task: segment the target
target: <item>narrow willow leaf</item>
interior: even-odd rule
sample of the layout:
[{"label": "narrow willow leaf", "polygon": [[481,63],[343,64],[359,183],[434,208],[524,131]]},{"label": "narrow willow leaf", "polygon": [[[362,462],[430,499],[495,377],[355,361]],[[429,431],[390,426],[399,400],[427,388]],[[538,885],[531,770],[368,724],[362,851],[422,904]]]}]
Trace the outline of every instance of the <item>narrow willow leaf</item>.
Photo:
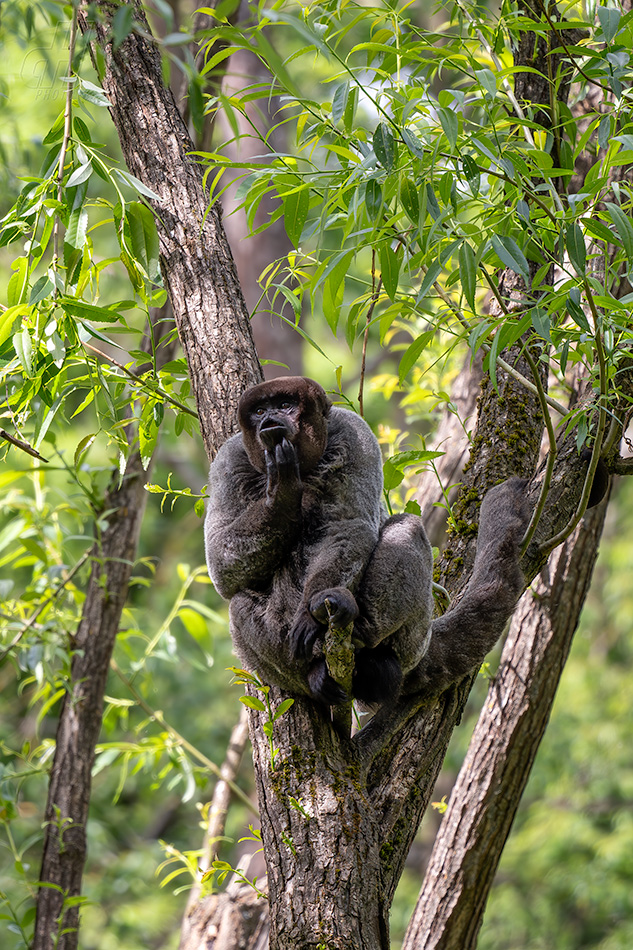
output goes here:
[{"label": "narrow willow leaf", "polygon": [[580,227],[576,222],[572,222],[568,227],[566,233],[566,245],[570,261],[572,265],[578,274],[583,275],[586,273],[586,249],[583,232]]},{"label": "narrow willow leaf", "polygon": [[396,144],[392,133],[386,122],[381,122],[377,127],[373,136],[373,146],[376,157],[378,160],[388,172],[392,171],[395,165],[396,157]]},{"label": "narrow willow leaf", "polygon": [[28,288],[28,259],[25,257],[21,257],[14,260],[11,266],[14,272],[9,279],[7,286],[7,302],[10,307],[17,305],[23,302]]},{"label": "narrow willow leaf", "polygon": [[308,214],[310,201],[310,191],[307,186],[298,191],[293,192],[283,197],[284,219],[284,226],[289,239],[294,247],[298,247],[305,222]]},{"label": "narrow willow leaf", "polygon": [[401,200],[405,211],[413,224],[417,226],[419,221],[419,206],[418,189],[412,180],[408,178],[403,178],[401,182],[400,189]]},{"label": "narrow willow leaf", "polygon": [[416,304],[420,303],[428,293],[430,289],[437,279],[443,267],[437,261],[430,265],[424,277],[416,298]]},{"label": "narrow willow leaf", "polygon": [[371,179],[366,183],[365,190],[365,204],[370,220],[376,220],[380,213],[383,205],[383,198],[381,186],[375,179]]},{"label": "narrow willow leaf", "polygon": [[19,305],[10,307],[0,314],[0,347],[9,339],[9,337],[13,334],[17,321],[31,312],[31,308],[26,305]]},{"label": "narrow willow leaf", "polygon": [[471,156],[465,155],[462,160],[462,165],[467,181],[472,192],[475,197],[479,194],[480,184],[480,169],[476,162]]},{"label": "narrow willow leaf", "polygon": [[538,307],[533,307],[530,312],[531,323],[536,333],[541,337],[551,343],[550,330],[550,318],[548,312],[542,308]]},{"label": "narrow willow leaf", "polygon": [[449,144],[451,152],[455,147],[457,140],[459,126],[458,115],[451,109],[442,106],[439,111],[439,119]]},{"label": "narrow willow leaf", "polygon": [[64,242],[71,247],[79,250],[83,248],[85,244],[88,222],[88,213],[85,207],[80,206],[71,212],[67,230],[64,238]]},{"label": "narrow willow leaf", "polygon": [[19,359],[26,376],[31,377],[33,373],[33,348],[31,338],[27,328],[25,328],[21,331],[16,333],[13,338],[13,342],[14,348]]},{"label": "narrow willow leaf", "polygon": [[508,236],[500,235],[493,235],[491,239],[491,243],[495,252],[504,265],[517,274],[522,277],[526,284],[529,284],[530,279],[528,263],[523,253],[514,239]]},{"label": "narrow willow leaf", "polygon": [[140,202],[130,202],[126,205],[125,218],[131,245],[131,250],[136,261],[142,268],[149,279],[153,281],[160,281],[159,254],[159,240],[153,214],[147,206]]},{"label": "narrow willow leaf", "polygon": [[359,91],[357,86],[354,86],[351,90],[348,96],[346,106],[344,111],[343,120],[345,131],[349,133],[352,130],[359,97]]},{"label": "narrow willow leaf", "polygon": [[423,142],[408,128],[401,128],[401,135],[408,148],[415,157],[420,158],[424,158],[425,154],[425,147]]},{"label": "narrow willow leaf", "polygon": [[605,202],[607,210],[623,246],[629,261],[633,261],[633,226],[630,219],[619,206],[611,202]]},{"label": "narrow willow leaf", "polygon": [[496,79],[494,74],[490,69],[484,68],[474,72],[481,86],[488,95],[493,99],[496,97],[497,92]]},{"label": "narrow willow leaf", "polygon": [[460,279],[466,299],[472,311],[475,312],[475,297],[477,273],[476,259],[473,250],[467,242],[464,242],[459,249],[459,267]]},{"label": "narrow willow leaf", "polygon": [[350,83],[349,80],[337,86],[332,101],[332,119],[335,124],[342,118],[346,109],[350,90]]},{"label": "narrow willow leaf", "polygon": [[404,380],[414,365],[425,348],[429,345],[433,338],[435,330],[432,329],[422,334],[415,340],[410,345],[405,352],[400,362],[398,371],[400,385]]},{"label": "narrow willow leaf", "polygon": [[610,142],[612,131],[612,117],[609,115],[604,115],[600,121],[598,127],[598,143],[600,147],[604,149],[608,148]]},{"label": "narrow willow leaf", "polygon": [[384,288],[389,297],[393,302],[397,290],[400,267],[401,255],[397,254],[388,244],[384,244],[381,248],[380,253],[381,276]]}]

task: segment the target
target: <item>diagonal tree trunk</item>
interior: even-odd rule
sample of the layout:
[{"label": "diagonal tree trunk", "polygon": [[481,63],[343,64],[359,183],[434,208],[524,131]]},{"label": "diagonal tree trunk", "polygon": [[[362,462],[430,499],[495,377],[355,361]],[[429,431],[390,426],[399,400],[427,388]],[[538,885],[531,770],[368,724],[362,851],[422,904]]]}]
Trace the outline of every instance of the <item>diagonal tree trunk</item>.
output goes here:
[{"label": "diagonal tree trunk", "polygon": [[475,947],[487,899],[498,863],[549,719],[555,695],[592,576],[607,507],[605,501],[590,512],[574,533],[555,553],[520,602],[514,616],[498,670],[481,713],[434,846],[424,882],[403,945],[403,950],[470,950]]}]

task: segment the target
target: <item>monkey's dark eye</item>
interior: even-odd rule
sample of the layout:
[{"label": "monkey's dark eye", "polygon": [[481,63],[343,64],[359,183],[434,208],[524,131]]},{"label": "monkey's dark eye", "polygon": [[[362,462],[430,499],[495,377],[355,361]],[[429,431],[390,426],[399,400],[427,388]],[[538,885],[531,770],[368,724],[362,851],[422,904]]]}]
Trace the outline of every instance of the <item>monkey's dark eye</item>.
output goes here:
[{"label": "monkey's dark eye", "polygon": [[255,415],[260,416],[264,414],[265,410],[262,406],[255,408],[254,413]]},{"label": "monkey's dark eye", "polygon": [[284,401],[280,404],[280,408],[283,410],[287,410],[293,408],[293,404],[289,401]]}]

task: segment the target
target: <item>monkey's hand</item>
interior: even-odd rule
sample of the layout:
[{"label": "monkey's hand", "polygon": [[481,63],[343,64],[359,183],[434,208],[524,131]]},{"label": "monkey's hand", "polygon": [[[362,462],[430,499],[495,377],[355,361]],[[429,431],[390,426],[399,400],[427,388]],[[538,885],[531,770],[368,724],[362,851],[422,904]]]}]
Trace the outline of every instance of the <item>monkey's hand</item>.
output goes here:
[{"label": "monkey's hand", "polygon": [[265,450],[266,472],[267,476],[266,503],[270,506],[278,500],[282,501],[286,504],[301,498],[302,490],[297,454],[293,445],[285,438]]},{"label": "monkey's hand", "polygon": [[329,623],[337,630],[349,625],[358,615],[358,608],[354,597],[347,588],[338,587],[320,591],[313,595],[309,603],[301,608],[290,631],[290,645],[293,656],[297,659],[310,660],[313,656],[316,641],[323,640]]}]

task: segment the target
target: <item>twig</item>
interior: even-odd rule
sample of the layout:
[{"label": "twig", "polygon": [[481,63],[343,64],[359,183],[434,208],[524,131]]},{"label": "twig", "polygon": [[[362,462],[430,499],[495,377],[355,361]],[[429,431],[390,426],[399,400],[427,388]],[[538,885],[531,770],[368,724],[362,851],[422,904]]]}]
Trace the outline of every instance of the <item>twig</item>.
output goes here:
[{"label": "twig", "polygon": [[359,413],[362,418],[364,415],[364,384],[366,361],[366,355],[369,330],[374,309],[382,287],[382,276],[379,278],[377,286],[375,283],[375,250],[372,248],[372,286],[373,290],[369,308],[366,317],[366,323],[364,332],[361,364],[361,368],[359,388]]},{"label": "twig", "polygon": [[26,442],[15,437],[10,434],[4,429],[0,429],[0,437],[4,439],[30,456],[48,464],[49,460],[45,458],[40,454]]}]

